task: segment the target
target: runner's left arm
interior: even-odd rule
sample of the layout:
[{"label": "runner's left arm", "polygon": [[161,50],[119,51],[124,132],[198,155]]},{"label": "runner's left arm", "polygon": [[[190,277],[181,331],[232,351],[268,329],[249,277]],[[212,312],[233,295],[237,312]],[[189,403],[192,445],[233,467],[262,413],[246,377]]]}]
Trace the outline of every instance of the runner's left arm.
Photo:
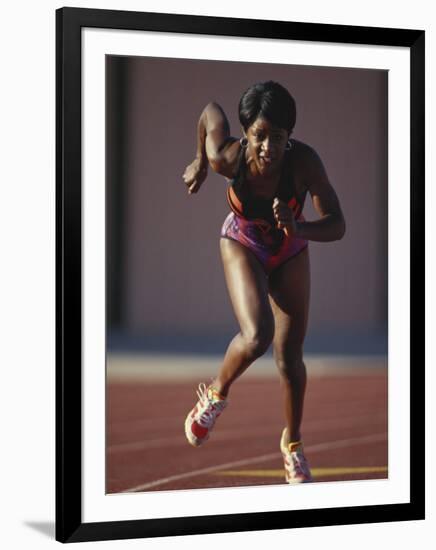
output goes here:
[{"label": "runner's left arm", "polygon": [[305,175],[305,184],[311,197],[314,208],[320,218],[313,221],[295,221],[295,236],[309,240],[321,242],[328,242],[342,239],[345,233],[345,221],[337,194],[329,181],[325,168],[320,158],[314,149],[307,147],[305,155],[304,171]]}]

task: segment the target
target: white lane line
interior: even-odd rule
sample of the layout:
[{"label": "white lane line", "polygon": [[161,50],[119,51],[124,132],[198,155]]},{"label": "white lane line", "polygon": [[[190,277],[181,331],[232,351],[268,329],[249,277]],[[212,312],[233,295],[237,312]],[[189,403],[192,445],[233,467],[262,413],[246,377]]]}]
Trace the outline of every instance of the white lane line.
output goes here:
[{"label": "white lane line", "polygon": [[[121,491],[123,493],[143,491],[157,486],[166,484],[171,482],[189,478],[221,470],[243,466],[254,463],[263,462],[280,457],[281,453],[277,452],[231,462],[195,470],[160,479]],[[307,453],[327,450],[331,450],[356,445],[383,441],[387,439],[387,433],[379,433],[355,438],[326,442],[309,446],[305,449]]]},{"label": "white lane line", "polygon": [[[133,452],[157,448],[172,447],[177,444],[186,446],[187,442],[185,435],[170,437],[151,439],[144,439],[137,441],[108,445],[107,450],[108,454],[115,454],[123,452]],[[369,423],[385,421],[385,417],[380,415],[360,415],[362,416],[347,417],[340,419],[325,419],[323,425],[327,431],[329,428],[340,429],[350,427],[367,426]],[[239,440],[241,436],[234,430],[222,430],[214,433],[214,440],[223,441]],[[251,430],[245,427],[243,429],[245,438],[256,437],[260,435],[270,435],[271,429],[258,430],[258,429]],[[315,430],[319,425],[319,421],[308,422],[304,423],[303,427],[304,431]],[[172,423],[170,427],[175,427]]]}]

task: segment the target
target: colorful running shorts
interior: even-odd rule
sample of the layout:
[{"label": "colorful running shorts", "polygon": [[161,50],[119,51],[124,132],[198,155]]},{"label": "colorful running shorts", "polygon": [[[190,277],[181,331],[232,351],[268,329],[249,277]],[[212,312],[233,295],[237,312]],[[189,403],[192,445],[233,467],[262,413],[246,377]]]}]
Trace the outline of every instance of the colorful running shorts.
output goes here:
[{"label": "colorful running shorts", "polygon": [[[225,220],[221,230],[221,237],[231,239],[241,243],[253,252],[262,265],[266,274],[269,275],[275,269],[292,257],[296,255],[308,246],[307,240],[294,237],[288,237],[283,230],[272,226],[267,222],[261,223],[257,220],[248,220],[235,214],[231,211]],[[303,220],[302,215],[298,220]]]}]

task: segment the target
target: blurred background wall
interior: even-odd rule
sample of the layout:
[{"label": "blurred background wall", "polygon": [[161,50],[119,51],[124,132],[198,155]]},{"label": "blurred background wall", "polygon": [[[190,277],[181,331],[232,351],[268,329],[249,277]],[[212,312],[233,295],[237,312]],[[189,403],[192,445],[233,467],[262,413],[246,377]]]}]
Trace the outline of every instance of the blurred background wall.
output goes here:
[{"label": "blurred background wall", "polygon": [[[197,121],[207,102],[214,100],[222,106],[230,122],[232,135],[241,137],[237,108],[240,95],[254,82],[272,79],[287,87],[296,100],[298,119],[292,136],[314,147],[319,154],[341,202],[348,229],[343,240],[331,243],[310,243],[312,290],[306,351],[362,354],[386,353],[387,344],[387,72],[374,70],[189,60],[107,56],[106,120],[107,124],[107,268],[108,347],[159,351],[224,352],[227,342],[238,330],[226,289],[219,251],[219,232],[228,210],[225,195],[226,181],[211,171],[198,195],[189,196],[181,175],[195,155]],[[308,196],[304,213],[308,220],[316,218]]]}]

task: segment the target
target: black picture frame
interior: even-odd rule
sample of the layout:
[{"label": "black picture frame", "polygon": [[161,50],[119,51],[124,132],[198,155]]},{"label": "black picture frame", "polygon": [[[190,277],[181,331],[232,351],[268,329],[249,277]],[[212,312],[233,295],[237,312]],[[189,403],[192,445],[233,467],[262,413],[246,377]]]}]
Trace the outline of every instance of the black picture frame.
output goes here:
[{"label": "black picture frame", "polygon": [[[56,11],[56,256],[56,524],[56,540],[63,542],[73,542],[275,529],[316,526],[384,522],[425,519],[424,501],[424,422],[425,414],[424,391],[424,230],[425,224],[424,201],[424,156],[425,32],[420,30],[413,30],[195,16],[70,8],[63,8]],[[410,391],[410,502],[397,504],[224,515],[86,523],[82,522],[82,404],[81,400],[82,382],[82,216],[81,164],[82,160],[81,125],[82,116],[81,93],[81,31],[83,27],[109,29],[123,29],[192,34],[391,46],[409,48],[411,65],[410,92],[411,120],[410,178],[411,252],[410,274],[411,278]]]}]

